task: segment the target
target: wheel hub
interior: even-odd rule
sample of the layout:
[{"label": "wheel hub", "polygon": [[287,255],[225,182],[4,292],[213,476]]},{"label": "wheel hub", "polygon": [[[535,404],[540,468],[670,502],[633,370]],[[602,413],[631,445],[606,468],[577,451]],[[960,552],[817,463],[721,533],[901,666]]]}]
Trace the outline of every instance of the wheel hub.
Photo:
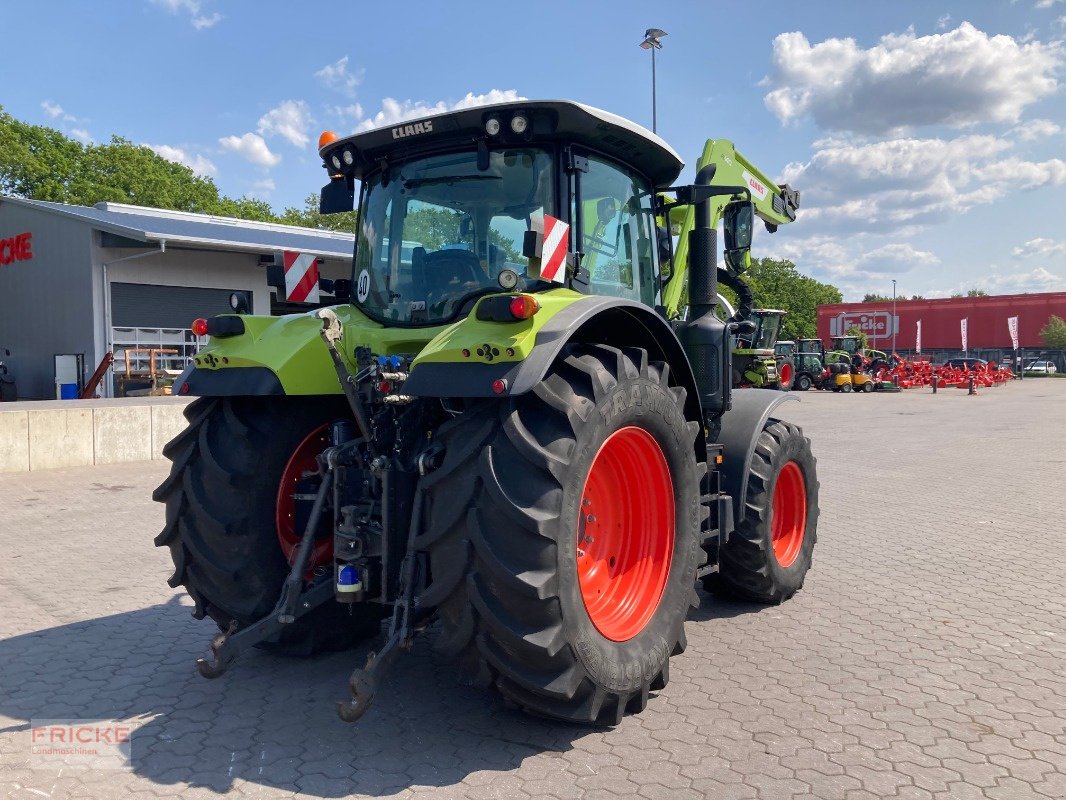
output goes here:
[{"label": "wheel hub", "polygon": [[[279,543],[287,561],[291,563],[304,532],[302,523],[298,519],[296,501],[306,499],[302,496],[318,488],[301,491],[301,484],[307,483],[307,476],[317,470],[317,457],[329,444],[329,424],[324,424],[307,435],[296,448],[286,464],[278,487],[276,507],[276,526]],[[309,574],[316,568],[327,563],[331,559],[332,542],[328,537],[315,543],[309,561]]]},{"label": "wheel hub", "polygon": [[799,554],[805,535],[807,515],[807,496],[803,473],[796,461],[789,461],[781,468],[776,481],[773,496],[771,514],[771,533],[774,556],[780,565],[787,568],[794,563]]},{"label": "wheel hub", "polygon": [[592,463],[581,495],[577,535],[577,574],[582,597],[591,621],[603,636],[613,641],[625,641],[634,637],[644,629],[654,614],[667,583],[674,545],[675,515],[674,493],[669,467],[659,444],[647,430],[629,425],[611,434],[603,444]]}]

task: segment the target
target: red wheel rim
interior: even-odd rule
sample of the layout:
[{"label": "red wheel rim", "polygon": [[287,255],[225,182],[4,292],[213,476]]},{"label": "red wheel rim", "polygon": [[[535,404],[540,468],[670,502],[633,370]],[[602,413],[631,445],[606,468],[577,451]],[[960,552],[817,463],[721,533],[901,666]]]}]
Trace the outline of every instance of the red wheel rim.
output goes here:
[{"label": "red wheel rim", "polygon": [[[279,542],[287,561],[291,563],[304,531],[296,529],[295,512],[297,488],[306,473],[316,471],[316,457],[329,445],[329,424],[324,424],[307,435],[294,450],[283,471],[277,492],[276,513],[276,525]],[[308,574],[331,559],[332,543],[328,538],[315,544],[311,554]]]},{"label": "red wheel rim", "polygon": [[771,517],[771,528],[772,542],[775,558],[782,567],[789,567],[794,563],[799,554],[803,542],[807,516],[807,496],[803,473],[796,461],[789,461],[782,468],[778,475],[773,494]]},{"label": "red wheel rim", "polygon": [[601,446],[592,464],[581,495],[577,535],[577,575],[585,607],[593,624],[604,637],[613,641],[626,641],[640,633],[652,618],[666,586],[674,544],[675,515],[673,486],[668,464],[659,444],[648,431],[630,425],[615,432]]},{"label": "red wheel rim", "polygon": [[781,368],[780,376],[780,380],[783,385],[787,385],[791,384],[792,378],[792,368],[790,364],[784,363]]}]

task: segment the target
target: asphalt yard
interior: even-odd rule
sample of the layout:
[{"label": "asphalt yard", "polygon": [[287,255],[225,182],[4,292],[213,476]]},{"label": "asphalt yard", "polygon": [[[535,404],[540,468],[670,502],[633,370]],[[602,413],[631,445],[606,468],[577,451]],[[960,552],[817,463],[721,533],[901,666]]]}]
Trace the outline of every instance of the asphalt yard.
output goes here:
[{"label": "asphalt yard", "polygon": [[[192,620],[188,599],[165,584],[172,570],[167,553],[151,546],[164,514],[149,496],[166,472],[161,462],[0,475],[0,795],[32,799],[43,797],[386,797],[557,798],[636,796],[651,798],[955,798],[1066,798],[1066,492],[1066,380],[1033,379],[979,392],[914,390],[896,395],[842,395],[808,392],[781,412],[810,434],[820,470],[822,515],[814,564],[803,591],[779,608],[718,601],[707,595],[687,626],[689,649],[671,662],[671,681],[640,714],[611,729],[586,729],[534,719],[507,708],[490,691],[457,686],[451,664],[422,640],[396,666],[370,712],[357,725],[344,725],[334,712],[352,668],[363,663],[369,648],[300,661],[255,651],[219,680],[205,681],[193,668],[213,632],[210,623]],[[31,733],[41,720],[77,720],[101,730],[130,729],[131,765],[117,768],[60,760],[36,749]]]}]

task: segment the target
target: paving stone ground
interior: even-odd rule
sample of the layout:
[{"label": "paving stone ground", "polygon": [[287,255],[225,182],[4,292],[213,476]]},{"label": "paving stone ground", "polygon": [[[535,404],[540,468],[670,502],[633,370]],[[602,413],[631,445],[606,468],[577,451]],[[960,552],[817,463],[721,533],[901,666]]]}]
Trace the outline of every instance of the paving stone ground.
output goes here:
[{"label": "paving stone ground", "polygon": [[[397,667],[370,712],[354,727],[338,721],[333,703],[344,696],[347,675],[370,649],[301,661],[254,652],[216,682],[201,679],[192,666],[213,630],[190,617],[188,600],[165,584],[171,570],[167,554],[150,544],[162,521],[162,509],[149,499],[166,466],[151,462],[0,476],[0,797],[330,797],[561,798],[625,796],[845,800],[872,798],[1066,798],[1066,522],[1066,380],[1029,380],[969,396],[958,390],[863,396],[808,393],[781,415],[802,424],[813,440],[822,484],[822,516],[814,567],[802,592],[779,608],[705,600],[687,625],[689,650],[672,661],[671,682],[641,714],[612,729],[592,730],[532,719],[504,707],[489,691],[456,686],[450,665],[422,641]],[[59,769],[30,755],[29,719],[127,720],[135,729],[131,770]]]}]

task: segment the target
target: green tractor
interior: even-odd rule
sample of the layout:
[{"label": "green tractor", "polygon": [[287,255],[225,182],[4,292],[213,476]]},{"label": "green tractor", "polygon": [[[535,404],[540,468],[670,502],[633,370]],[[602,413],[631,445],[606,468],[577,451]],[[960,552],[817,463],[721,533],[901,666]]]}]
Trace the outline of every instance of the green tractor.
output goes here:
[{"label": "green tractor", "polygon": [[733,378],[735,387],[750,387],[772,389],[791,390],[794,373],[793,359],[787,354],[778,354],[776,344],[785,311],[769,309],[752,309],[747,316],[754,326],[750,333],[742,332],[736,336],[733,352]]},{"label": "green tractor", "polygon": [[[732,392],[732,338],[756,335],[759,326],[715,316],[718,280],[742,294],[755,216],[772,230],[795,219],[799,193],[773,183],[723,139],[708,142],[691,185],[673,186],[684,164],[664,141],[631,121],[578,103],[521,101],[456,111],[341,138],[323,133],[319,151],[331,180],[322,191],[321,212],[358,211],[350,303],[279,317],[228,314],[201,321],[211,340],[175,383],[175,394],[200,398],[187,407],[188,428],[164,448],[173,470],[154,495],[166,505],[166,523],[156,543],[170,548],[175,567],[171,586],[185,585],[199,618],[210,617],[220,629],[198,669],[216,678],[251,646],[302,654],[384,634],[383,644],[353,675],[339,715],[350,722],[365,713],[389,664],[431,625],[437,647],[454,657],[465,680],[494,689],[531,714],[608,725],[642,709],[669,678],[669,658],[685,650],[685,615],[699,600],[696,583],[719,595],[777,604],[801,589],[817,536],[818,482],[809,438],[773,413],[786,396],[760,390]],[[665,191],[688,209],[677,248],[655,229]],[[726,265],[717,265],[717,226],[725,227]],[[667,280],[659,269],[668,258],[674,267]]]}]

